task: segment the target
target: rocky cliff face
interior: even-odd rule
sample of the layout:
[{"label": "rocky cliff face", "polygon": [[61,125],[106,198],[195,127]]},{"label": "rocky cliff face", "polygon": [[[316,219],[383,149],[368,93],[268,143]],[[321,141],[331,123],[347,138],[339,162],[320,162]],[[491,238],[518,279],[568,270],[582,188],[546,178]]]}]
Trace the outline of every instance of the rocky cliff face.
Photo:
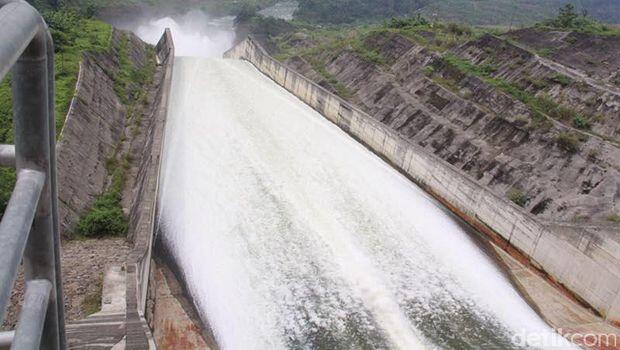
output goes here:
[{"label": "rocky cliff face", "polygon": [[[121,148],[124,140],[131,137],[129,127],[131,123],[128,106],[123,102],[127,100],[126,92],[118,87],[118,75],[121,69],[122,60],[129,60],[129,64],[139,69],[148,63],[148,46],[133,34],[114,30],[112,36],[111,48],[108,52],[92,53],[85,53],[81,64],[80,73],[76,90],[58,145],[58,166],[59,212],[61,231],[65,234],[71,231],[81,215],[92,205],[96,197],[104,191],[110,182],[109,164]],[[140,112],[132,111],[131,115],[138,115]]]},{"label": "rocky cliff face", "polygon": [[[454,48],[448,54],[456,60],[457,64],[398,34],[381,32],[366,37],[364,45],[380,54],[384,61],[382,65],[365,59],[353,50],[343,50],[324,62],[326,71],[350,91],[348,99],[404,137],[446,160],[502,196],[508,196],[540,219],[552,222],[592,221],[605,226],[615,226],[608,219],[618,214],[620,171],[620,150],[617,145],[620,119],[620,94],[606,82],[597,80],[578,70],[538,56],[501,38],[486,36]],[[577,113],[589,123],[589,129],[578,129],[574,124],[574,113],[570,119],[555,118],[533,108],[531,101],[544,100],[556,108],[561,107]],[[301,57],[295,57],[286,63],[322,85],[329,85],[313,67]],[[471,69],[489,68],[478,75],[465,73],[459,64]],[[525,96],[521,99],[510,93],[514,87]]]}]

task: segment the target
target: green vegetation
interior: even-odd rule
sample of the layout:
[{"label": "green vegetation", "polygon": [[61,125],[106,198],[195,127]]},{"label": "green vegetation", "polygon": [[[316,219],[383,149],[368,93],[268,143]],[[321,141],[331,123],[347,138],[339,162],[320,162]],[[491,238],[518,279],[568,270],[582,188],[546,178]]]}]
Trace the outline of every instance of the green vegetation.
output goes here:
[{"label": "green vegetation", "polygon": [[[361,58],[369,62],[381,65],[387,64],[385,58],[374,48],[370,47],[366,44],[369,37],[386,33],[393,33],[402,35],[435,51],[443,52],[465,41],[476,38],[486,33],[498,31],[489,29],[478,28],[452,23],[432,23],[420,14],[409,18],[392,18],[379,25],[362,25],[314,26],[296,21],[288,22],[290,27],[280,31],[286,34],[273,35],[274,30],[269,30],[271,44],[275,47],[274,57],[282,61],[297,55],[306,59],[320,57],[324,62],[335,57],[341,52],[346,50],[355,52]],[[253,34],[262,30],[251,30]]]},{"label": "green vegetation", "polygon": [[100,311],[101,307],[103,287],[103,275],[100,273],[94,286],[94,291],[88,291],[81,303],[81,308],[84,315],[90,315]]},{"label": "green vegetation", "polygon": [[76,232],[83,236],[90,237],[94,236],[96,237],[116,235],[122,235],[126,233],[128,226],[127,219],[121,207],[122,189],[125,178],[125,170],[129,167],[127,162],[114,170],[110,187],[97,199],[92,207],[85,215],[81,217],[78,223]]},{"label": "green vegetation", "polygon": [[398,17],[400,18],[393,17],[388,21],[384,22],[383,26],[387,28],[398,29],[408,29],[421,27],[430,25],[431,24],[426,18],[419,14],[415,15],[417,16],[407,18],[405,17]]},{"label": "green vegetation", "polygon": [[[271,5],[277,2],[277,0],[221,0],[211,1],[177,0],[172,1],[164,0],[58,0],[61,8],[70,8],[78,11],[87,17],[92,17],[107,11],[116,12],[135,13],[137,17],[142,14],[156,9],[158,13],[174,14],[187,12],[189,10],[200,9],[214,17],[236,15],[245,6],[255,6],[259,8],[263,8]],[[51,0],[29,0],[37,9],[42,10],[52,9]]]},{"label": "green vegetation", "polygon": [[[62,9],[56,11],[46,10],[42,12],[43,16],[50,28],[55,45],[56,101],[55,109],[57,133],[58,135],[61,129],[73,95],[83,51],[103,51],[109,48],[111,33],[111,26],[100,21],[84,17],[76,11],[71,9]],[[6,121],[11,119],[10,97],[7,80],[0,88],[0,124],[7,125]],[[6,137],[7,130],[3,128],[0,132],[1,137]]]},{"label": "green vegetation", "polygon": [[[452,53],[448,50],[461,43],[490,33],[488,29],[474,28],[459,24],[433,22],[419,14],[411,17],[395,17],[384,21],[382,25],[345,27],[336,28],[326,27],[318,29],[316,35],[311,32],[302,36],[304,45],[290,45],[288,41],[299,42],[295,35],[287,35],[275,37],[277,51],[276,58],[283,60],[298,55],[312,63],[316,70],[334,85],[338,82],[317,62],[328,62],[344,50],[355,52],[358,57],[378,65],[385,65],[385,58],[375,49],[366,45],[368,37],[383,33],[394,33],[402,35],[434,51],[443,53],[442,58],[424,68],[424,74],[443,86],[455,92],[459,92],[459,78],[443,76],[435,73],[444,65],[450,66],[466,75],[472,75],[508,94],[527,105],[532,112],[527,127],[532,130],[549,130],[553,124],[548,118],[557,120],[582,130],[590,130],[595,117],[583,114],[570,107],[564,106],[554,101],[545,91],[554,83],[565,87],[574,83],[570,77],[559,73],[549,77],[525,77],[519,81],[509,82],[495,74],[498,68],[494,50],[489,49],[489,58],[481,64],[475,64]],[[542,51],[538,53],[544,55],[550,54]]]},{"label": "green vegetation", "polygon": [[[410,16],[418,12],[434,20],[439,19],[448,22],[455,22],[482,25],[492,25],[515,26],[526,24],[533,24],[552,16],[558,7],[566,4],[568,0],[427,0],[309,0],[301,0],[299,9],[296,14],[300,19],[324,23],[350,23],[381,20],[386,18]],[[620,8],[615,0],[573,0],[579,7],[574,11],[588,11],[594,18],[610,23],[620,23]]]},{"label": "green vegetation", "polygon": [[428,65],[423,68],[423,72],[426,76],[431,77],[435,73],[435,69],[432,66]]},{"label": "green vegetation", "polygon": [[[312,65],[313,69],[323,77],[336,91],[338,95],[344,98],[349,98],[353,94],[331,74],[327,70],[324,63],[329,61],[345,50],[353,52],[361,59],[377,65],[382,65],[386,64],[385,58],[375,49],[368,47],[365,40],[369,35],[376,32],[376,27],[367,26],[351,27],[350,32],[348,27],[341,28],[335,27],[311,27],[296,23],[296,31],[271,38],[272,45],[276,47],[274,57],[282,62],[297,55]],[[296,42],[302,40],[313,44],[311,45],[291,45],[291,42]]]},{"label": "green vegetation", "polygon": [[352,96],[352,94],[349,89],[348,89],[333,76],[327,70],[323,64],[316,60],[309,61],[310,62],[314,70],[318,72],[336,91],[339,96],[346,99]]},{"label": "green vegetation", "polygon": [[[42,9],[43,16],[48,24],[55,42],[55,68],[56,78],[55,105],[56,131],[58,136],[62,127],[73,96],[82,54],[84,50],[99,51],[108,49],[111,35],[111,27],[103,22],[85,17],[79,12],[69,9],[61,9],[57,11]],[[12,106],[10,82],[10,77],[6,77],[0,85],[0,143],[13,143],[12,114]],[[4,212],[15,182],[15,174],[13,170],[1,168],[0,173],[0,213]]]},{"label": "green vegetation", "polygon": [[[123,137],[116,146],[114,154],[106,160],[106,168],[111,177],[111,183],[105,191],[96,199],[94,204],[79,219],[75,233],[81,236],[90,237],[96,237],[118,235],[124,235],[128,228],[128,222],[121,205],[123,187],[125,182],[126,172],[129,168],[132,159],[129,154],[119,154],[125,141]],[[132,124],[132,137],[137,134],[141,119],[139,107],[145,103],[147,96],[146,88],[151,82],[155,68],[154,50],[148,52],[149,58],[146,64],[142,67],[135,66],[128,56],[127,52],[128,38],[123,36],[117,49],[119,57],[119,69],[111,74],[114,81],[114,90],[121,100],[127,107],[127,118]]]},{"label": "green vegetation", "polygon": [[587,10],[585,10],[580,14],[578,14],[575,5],[568,3],[559,9],[556,17],[544,21],[538,24],[539,27],[557,30],[567,30],[585,33],[604,35],[620,35],[620,29],[614,28],[608,25],[595,21],[589,17]]},{"label": "green vegetation", "polygon": [[558,73],[551,77],[550,80],[555,83],[559,84],[563,86],[568,86],[571,82],[570,78],[562,74],[560,74]]},{"label": "green vegetation", "polygon": [[423,45],[434,51],[443,52],[451,48],[468,40],[474,39],[484,34],[492,32],[499,33],[500,31],[488,28],[476,28],[461,24],[453,23],[432,22],[418,14],[409,18],[394,18],[384,22],[381,30],[399,34],[404,36],[412,40],[421,45]]},{"label": "green vegetation", "polygon": [[577,214],[573,217],[572,221],[576,223],[582,223],[591,221],[591,217],[589,215],[583,214]]},{"label": "green vegetation", "polygon": [[491,64],[475,65],[470,62],[455,55],[450,53],[448,53],[443,56],[443,61],[450,65],[454,66],[462,72],[466,74],[472,75],[480,77],[490,77],[491,74],[497,70],[497,67]]},{"label": "green vegetation", "polygon": [[555,141],[558,146],[562,149],[569,153],[576,153],[579,149],[581,143],[578,137],[574,133],[568,132],[561,132],[556,136]]},{"label": "green vegetation", "polygon": [[591,124],[590,123],[583,115],[577,114],[573,117],[573,118],[572,122],[575,127],[579,129],[582,129],[587,130],[591,128]]},{"label": "green vegetation", "polygon": [[576,4],[578,12],[587,11],[596,19],[610,23],[620,23],[620,9],[616,0],[474,0],[434,0],[422,9],[423,14],[428,15],[436,13],[439,19],[447,21],[455,21],[481,25],[494,25],[515,26],[530,25],[554,15],[558,7],[562,6],[569,2]]},{"label": "green vegetation", "polygon": [[56,110],[55,108],[57,135],[64,124],[64,120],[73,96],[83,51],[100,52],[109,49],[111,34],[111,26],[100,21],[83,17],[78,13],[70,10],[48,11],[43,13],[44,17],[50,28],[55,43],[56,59],[55,65],[56,77]]},{"label": "green vegetation", "polygon": [[354,52],[356,52],[360,58],[368,62],[378,65],[385,65],[386,63],[385,58],[376,50],[371,48],[366,45],[365,41],[361,40],[353,43],[351,46]]},{"label": "green vegetation", "polygon": [[271,17],[265,17],[257,14],[255,9],[244,9],[235,19],[238,32],[240,27],[242,27],[249,33],[251,33],[256,36],[261,36],[268,39],[280,35],[290,32],[295,29],[295,25],[288,21]]},{"label": "green vegetation", "polygon": [[541,48],[543,49],[536,50],[536,52],[539,56],[544,57],[550,57],[552,53],[552,50],[549,48]]},{"label": "green vegetation", "polygon": [[620,215],[618,214],[613,214],[609,216],[608,215],[607,220],[608,220],[612,222],[619,223],[620,223]]},{"label": "green vegetation", "polygon": [[[113,77],[114,83],[114,90],[124,104],[131,108],[135,101],[145,98],[144,93],[143,86],[148,83],[154,74],[155,66],[154,60],[150,59],[147,64],[142,67],[135,67],[128,57],[127,51],[128,37],[123,34],[118,48],[119,62],[119,69],[115,72],[108,72],[109,75]],[[150,56],[154,56],[154,52],[149,52]],[[131,117],[131,109],[128,116]]]},{"label": "green vegetation", "polygon": [[[494,86],[524,103],[532,110],[533,123],[530,125],[543,127],[547,129],[551,126],[549,122],[545,122],[544,114],[556,120],[570,123],[578,129],[589,130],[591,126],[589,118],[569,108],[563,106],[557,103],[545,94],[536,95],[523,89],[515,84],[506,81],[499,77],[491,76],[496,69],[495,65],[489,64],[475,65],[468,61],[452,54],[444,54],[440,62],[451,65],[465,74],[473,75]],[[552,77],[550,80],[560,83],[568,83],[569,78],[559,74]],[[530,77],[523,80],[539,88],[545,85],[542,81],[534,81]]]},{"label": "green vegetation", "polygon": [[378,20],[390,17],[408,15],[424,6],[429,0],[300,0],[298,10],[295,15],[304,20],[321,23],[346,23],[361,22],[371,20]]},{"label": "green vegetation", "polygon": [[516,204],[521,207],[525,207],[529,201],[529,199],[526,194],[525,194],[519,190],[514,188],[510,190],[509,190],[507,194],[507,196],[510,200]]}]

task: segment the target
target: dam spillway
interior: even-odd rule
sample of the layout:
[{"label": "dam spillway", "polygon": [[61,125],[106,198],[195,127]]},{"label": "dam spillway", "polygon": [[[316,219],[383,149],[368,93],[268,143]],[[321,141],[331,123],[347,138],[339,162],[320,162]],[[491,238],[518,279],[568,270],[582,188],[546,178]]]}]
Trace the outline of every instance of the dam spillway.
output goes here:
[{"label": "dam spillway", "polygon": [[221,59],[178,58],[175,64],[166,132],[159,197],[160,237],[181,273],[202,320],[210,326],[220,349],[512,349],[527,348],[515,341],[519,335],[534,334],[552,339],[557,348],[569,348],[525,302],[495,264],[467,233],[467,228],[402,175],[305,104],[268,79],[247,62]]}]

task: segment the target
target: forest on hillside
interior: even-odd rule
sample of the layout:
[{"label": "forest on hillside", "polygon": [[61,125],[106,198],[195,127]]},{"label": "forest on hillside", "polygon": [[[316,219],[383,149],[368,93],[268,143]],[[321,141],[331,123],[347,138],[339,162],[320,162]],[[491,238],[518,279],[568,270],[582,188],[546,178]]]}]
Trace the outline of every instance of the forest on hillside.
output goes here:
[{"label": "forest on hillside", "polygon": [[327,23],[348,23],[364,21],[374,21],[392,17],[409,16],[415,13],[421,13],[428,17],[444,20],[474,24],[505,25],[531,24],[549,17],[553,16],[558,8],[571,2],[580,13],[586,13],[594,19],[609,23],[620,23],[620,4],[618,0],[300,0],[296,16],[300,19],[311,21]]},{"label": "forest on hillside", "polygon": [[[620,24],[620,0],[298,0],[299,7],[295,15],[296,19],[316,23],[329,23],[333,24],[374,22],[393,17],[405,17],[419,13],[428,18],[452,22],[466,23],[476,25],[530,25],[555,15],[558,8],[569,3],[573,4],[579,13],[585,13],[591,18],[607,23]],[[247,7],[260,9],[278,2],[278,0],[28,0],[38,8],[56,4],[60,7],[76,7],[96,16],[96,12],[115,10],[140,13],[147,10],[166,13],[182,12],[192,9],[198,9],[215,16],[235,15]]]}]

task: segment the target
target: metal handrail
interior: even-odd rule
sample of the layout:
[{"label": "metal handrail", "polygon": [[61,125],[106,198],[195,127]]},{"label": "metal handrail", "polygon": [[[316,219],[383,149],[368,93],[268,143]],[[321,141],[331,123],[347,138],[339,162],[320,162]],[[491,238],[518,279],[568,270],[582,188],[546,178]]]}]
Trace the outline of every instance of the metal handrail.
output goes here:
[{"label": "metal handrail", "polygon": [[1,346],[11,343],[11,349],[66,349],[60,261],[60,240],[58,228],[55,148],[54,79],[53,43],[48,29],[40,14],[23,0],[0,0],[0,80],[4,79],[7,73],[12,69],[13,113],[15,145],[0,145],[0,166],[15,166],[17,173],[17,183],[0,224],[0,321],[4,321],[4,311],[9,301],[20,260],[23,260],[26,293],[16,332],[0,334]]}]

